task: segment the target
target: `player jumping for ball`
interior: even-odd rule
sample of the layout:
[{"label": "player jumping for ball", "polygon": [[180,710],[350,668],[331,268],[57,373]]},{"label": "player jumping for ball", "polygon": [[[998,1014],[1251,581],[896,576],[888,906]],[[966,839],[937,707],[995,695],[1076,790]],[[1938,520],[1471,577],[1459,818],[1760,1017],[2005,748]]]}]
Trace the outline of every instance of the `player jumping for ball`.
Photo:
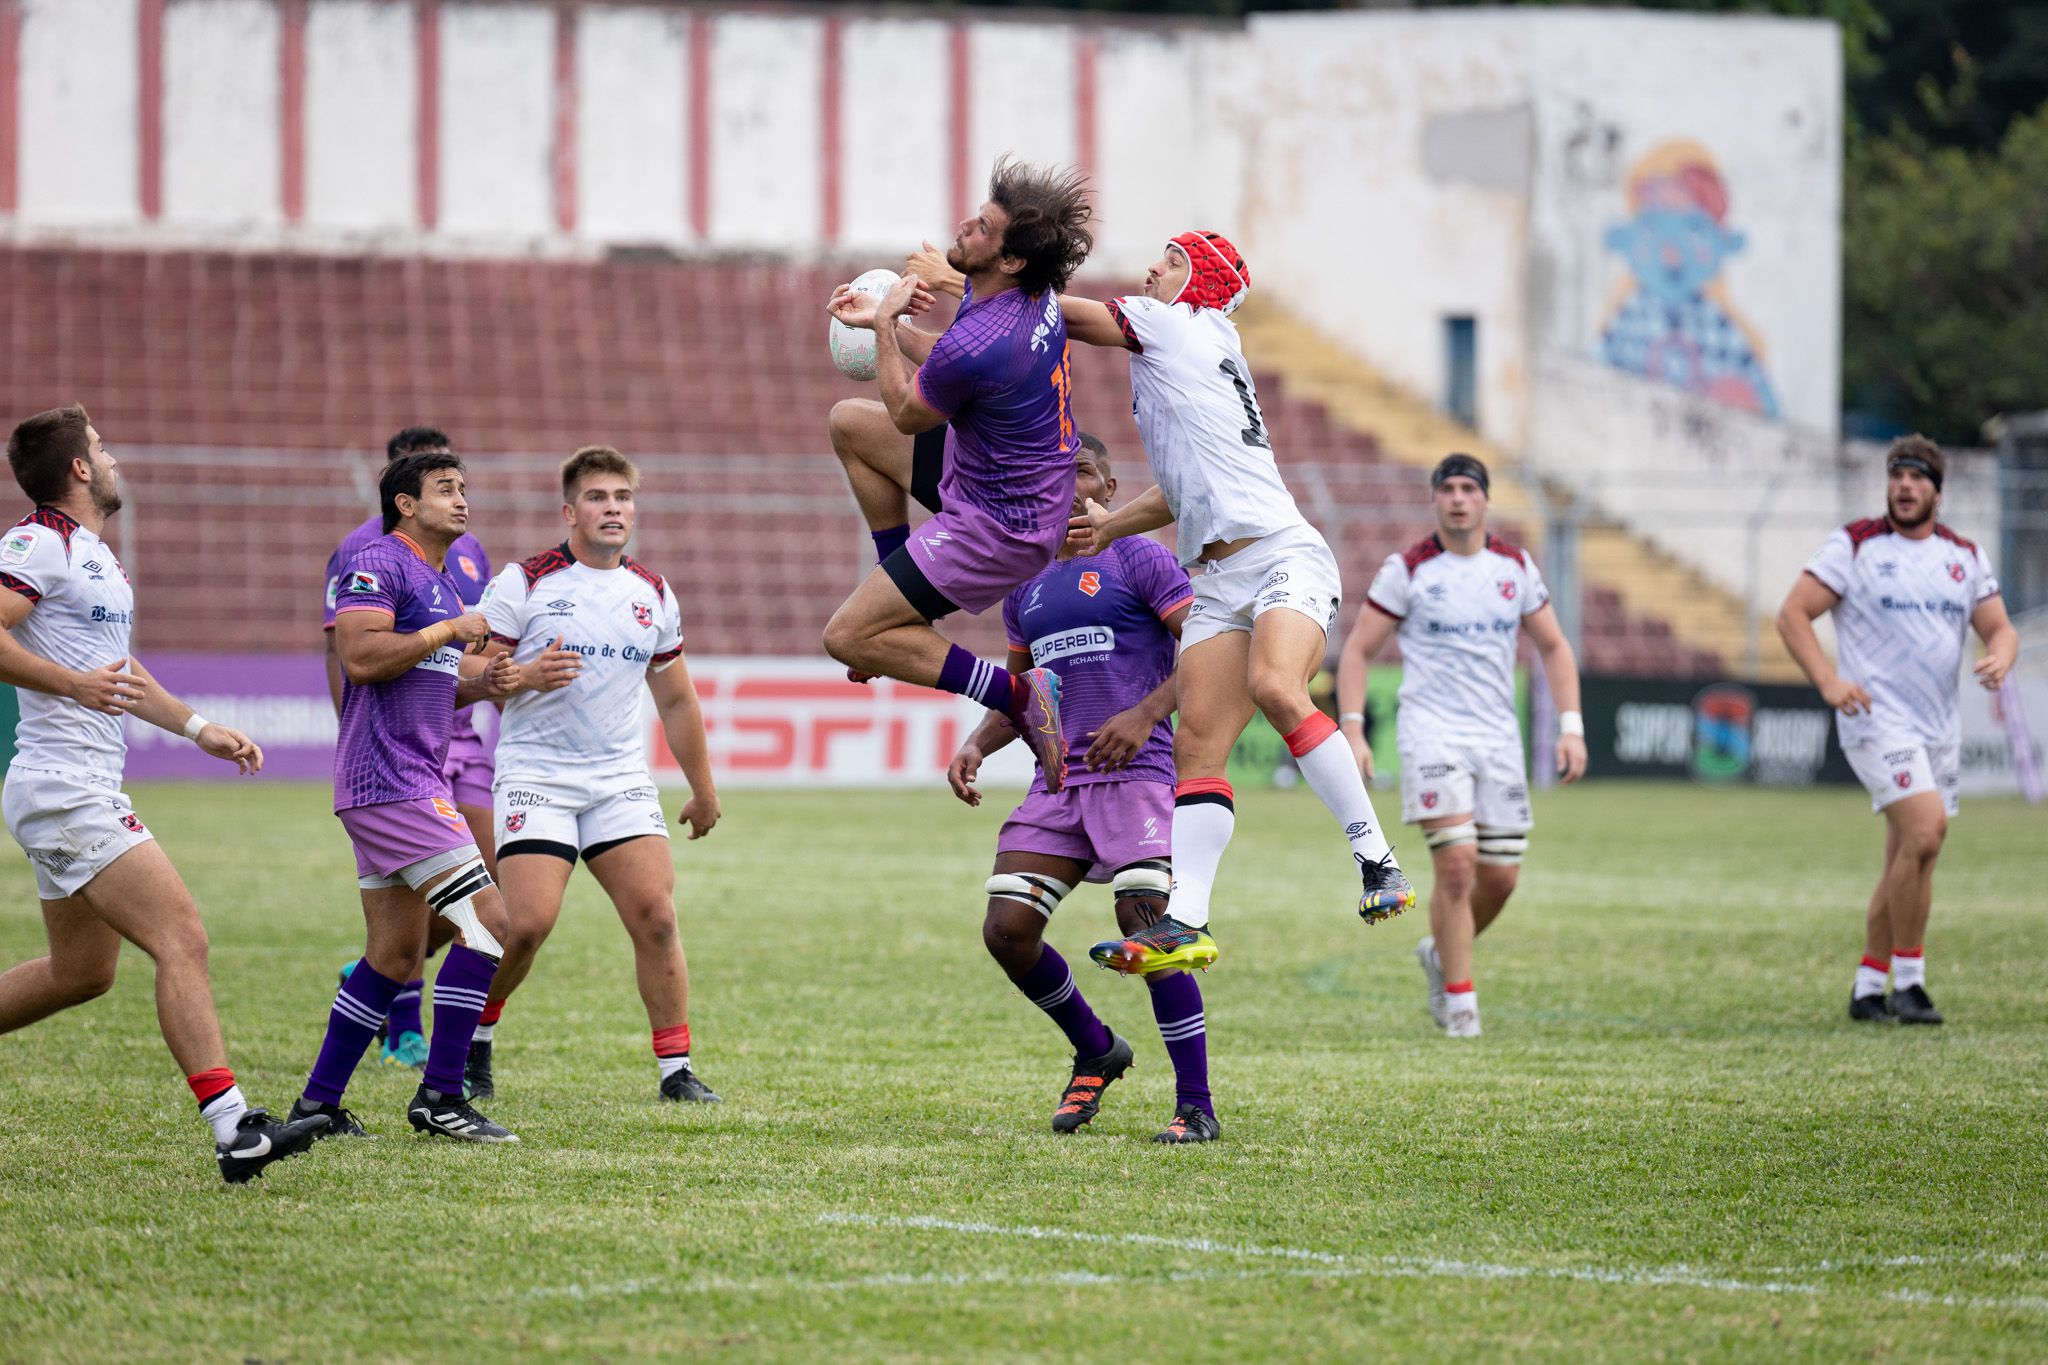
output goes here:
[{"label": "player jumping for ball", "polygon": [[[1035,667],[1016,674],[948,642],[930,623],[956,610],[983,612],[1049,564],[1065,538],[1074,481],[1067,338],[1057,296],[1092,248],[1085,186],[1079,175],[1038,169],[1003,159],[994,167],[987,200],[963,223],[947,257],[964,281],[964,301],[952,324],[937,339],[898,323],[928,291],[916,273],[906,274],[881,301],[840,288],[828,307],[840,323],[876,331],[879,400],[842,400],[831,413],[831,434],[882,561],[834,614],[824,632],[825,649],[857,674],[881,675],[970,697],[1010,717],[1038,757],[1051,792],[1064,786],[1065,756],[1057,674]],[[945,426],[950,431],[935,516],[910,533],[906,495],[913,482],[913,436]],[[905,353],[929,346],[920,363]]]},{"label": "player jumping for ball", "polygon": [[1098,554],[1119,539],[1178,523],[1178,560],[1191,570],[1194,592],[1179,656],[1171,914],[1124,940],[1099,943],[1091,953],[1102,965],[1137,973],[1214,962],[1218,948],[1206,929],[1214,880],[1234,826],[1234,795],[1225,774],[1229,752],[1256,710],[1263,713],[1284,738],[1307,783],[1336,818],[1363,880],[1358,913],[1371,924],[1412,906],[1415,893],[1392,856],[1348,744],[1309,698],[1308,681],[1320,668],[1342,594],[1338,570],[1328,546],[1301,514],[1280,476],[1237,332],[1229,317],[1249,291],[1249,271],[1239,252],[1218,233],[1186,232],[1172,239],[1146,276],[1142,295],[1103,302],[1068,296],[1059,300],[1070,336],[1081,342],[1129,351],[1136,419],[1157,484],[1120,509],[1091,505],[1073,523],[1078,548]]},{"label": "player jumping for ball", "polygon": [[112,987],[124,938],[154,960],[158,1025],[215,1136],[218,1169],[228,1183],[243,1183],[277,1160],[304,1150],[329,1125],[325,1116],[297,1117],[281,1124],[248,1105],[229,1068],[209,975],[207,937],[191,893],[120,789],[126,751],[123,722],[128,715],[194,741],[204,751],[250,774],[261,769],[262,751],[242,733],[207,721],[162,688],[130,651],[135,599],[129,578],[100,534],[122,504],[117,466],[81,406],[31,416],[12,431],[7,452],[14,478],[36,509],[0,538],[0,680],[21,691],[15,751],[0,798],[6,826],[33,863],[50,952],[0,974],[0,1035],[102,995]]},{"label": "player jumping for ball", "polygon": [[1428,983],[1430,1017],[1451,1037],[1477,1037],[1481,1029],[1472,969],[1474,939],[1499,916],[1516,885],[1532,822],[1515,696],[1515,648],[1521,630],[1534,642],[1560,711],[1556,769],[1564,782],[1577,781],[1587,766],[1577,667],[1532,556],[1484,527],[1491,480],[1483,461],[1455,452],[1439,462],[1430,479],[1438,532],[1384,561],[1341,651],[1337,687],[1340,726],[1369,780],[1374,760],[1363,730],[1368,657],[1398,631],[1403,665],[1398,715],[1404,821],[1422,826],[1435,871],[1429,906],[1431,931],[1415,951]]},{"label": "player jumping for ball", "polygon": [[498,854],[511,929],[469,1064],[471,1097],[493,1094],[492,1033],[505,1002],[526,976],[561,912],[568,881],[579,856],[611,899],[632,941],[639,989],[649,1020],[662,1100],[716,1102],[719,1098],[692,1069],[687,970],[674,908],[675,872],[665,814],[647,760],[640,698],[651,692],[665,739],[693,792],[679,813],[695,840],[709,833],[721,817],[701,711],[683,652],[679,603],[666,580],[624,553],[634,529],[639,472],[618,450],[596,445],[577,451],[561,468],[565,542],[507,569],[492,582],[480,608],[491,629],[486,658],[512,654],[526,676],[545,675],[506,704],[495,793]]},{"label": "player jumping for ball", "polygon": [[[1074,1132],[1097,1115],[1103,1091],[1131,1066],[1133,1047],[1102,1024],[1079,992],[1065,959],[1042,939],[1053,912],[1080,880],[1111,882],[1119,928],[1133,934],[1160,918],[1167,906],[1173,793],[1172,736],[1166,722],[1174,708],[1174,645],[1193,597],[1187,574],[1164,547],[1142,536],[1118,542],[1102,555],[1080,560],[1068,552],[1005,600],[1011,669],[1056,662],[1065,681],[1067,714],[1077,732],[1066,789],[1054,795],[1037,779],[999,835],[983,932],[985,945],[1019,990],[1063,1031],[1076,1050],[1071,1075],[1051,1121],[1055,1132]],[[1179,1143],[1210,1141],[1220,1135],[1208,1086],[1205,1021],[1201,993],[1191,973],[1168,969],[1148,977],[1155,1017],[1176,1073],[1176,1111],[1156,1141]],[[982,760],[1013,737],[1005,720],[993,712],[955,756],[947,774],[956,794],[971,805],[981,800],[973,785]],[[1109,506],[1116,488],[1107,450],[1085,433],[1076,460],[1076,512],[1085,498]]]}]

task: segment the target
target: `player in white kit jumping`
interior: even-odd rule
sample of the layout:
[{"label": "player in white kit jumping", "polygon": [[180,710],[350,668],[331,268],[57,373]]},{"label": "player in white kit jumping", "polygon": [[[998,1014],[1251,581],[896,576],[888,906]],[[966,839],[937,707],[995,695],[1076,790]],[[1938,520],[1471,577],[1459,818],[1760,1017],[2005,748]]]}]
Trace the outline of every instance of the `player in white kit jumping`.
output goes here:
[{"label": "player in white kit jumping", "polygon": [[1519,634],[1528,631],[1559,709],[1557,771],[1565,783],[1582,777],[1587,761],[1577,662],[1549,604],[1549,592],[1532,557],[1484,528],[1491,481],[1483,461],[1458,452],[1441,461],[1430,477],[1438,532],[1384,561],[1340,653],[1337,687],[1340,726],[1369,780],[1374,760],[1363,729],[1368,657],[1398,631],[1403,667],[1398,714],[1404,823],[1419,824],[1432,854],[1431,933],[1415,952],[1429,983],[1429,1014],[1450,1037],[1476,1037],[1481,1031],[1472,970],[1474,939],[1499,916],[1516,885],[1532,822],[1515,695],[1515,659]]},{"label": "player in white kit jumping", "polygon": [[[1998,691],[2017,656],[2019,642],[1984,551],[1936,520],[1946,462],[1938,445],[1914,435],[1895,442],[1887,454],[1887,515],[1850,523],[1830,534],[1790,591],[1778,617],[1778,629],[1792,655],[1837,714],[1838,736],[1845,755],[1887,822],[1884,868],[1866,911],[1866,949],[1856,973],[1849,1010],[1851,1020],[1938,1024],[1943,1021],[1925,989],[1924,935],[1930,917],[1933,870],[1957,803],[1960,741],[1959,680],[1966,629],[1975,629],[1987,651],[1973,671],[1986,690]],[[1812,623],[1832,611],[1839,657],[1831,667]]]},{"label": "player in white kit jumping", "polygon": [[472,1094],[494,1093],[493,1031],[507,998],[525,977],[559,917],[567,884],[579,856],[610,897],[631,939],[664,1101],[714,1102],[720,1099],[692,1070],[687,971],[674,908],[675,873],[666,817],[647,762],[642,697],[651,692],[664,737],[693,791],[678,815],[695,839],[709,833],[721,817],[699,701],[683,656],[680,608],[667,581],[624,553],[634,530],[638,471],[610,446],[579,449],[562,467],[564,543],[500,572],[479,604],[491,632],[486,657],[509,651],[539,684],[513,697],[504,708],[494,790],[497,849],[510,926],[505,951],[470,1056],[467,1081]]},{"label": "player in white kit jumping", "polygon": [[0,537],[0,681],[20,689],[17,749],[0,796],[0,816],[33,865],[50,952],[0,974],[0,1035],[95,998],[111,988],[124,938],[153,958],[159,1027],[216,1138],[217,1167],[228,1183],[244,1183],[275,1161],[303,1150],[330,1125],[326,1116],[277,1123],[247,1103],[229,1068],[209,977],[207,936],[182,878],[121,791],[127,715],[179,734],[247,774],[261,770],[262,752],[245,734],[208,721],[162,688],[130,651],[135,599],[127,574],[100,533],[122,504],[117,467],[83,408],[75,405],[32,416],[14,428],[7,445],[10,470],[36,509]]},{"label": "player in white kit jumping", "polygon": [[1363,881],[1358,911],[1369,924],[1399,913],[1414,903],[1414,891],[1395,861],[1349,747],[1333,722],[1311,703],[1307,684],[1322,665],[1342,597],[1338,566],[1327,544],[1302,515],[1279,473],[1232,313],[1249,291],[1249,270],[1237,250],[1216,232],[1186,232],[1171,239],[1138,295],[1102,302],[1063,295],[1061,306],[1070,339],[1129,352],[1135,415],[1156,485],[1120,509],[1089,505],[1073,530],[1079,549],[1096,554],[1119,538],[1178,523],[1177,558],[1190,572],[1195,597],[1184,625],[1178,668],[1179,725],[1175,737],[1176,798],[1170,914],[1127,939],[1098,944],[1091,954],[1100,964],[1133,973],[1212,962],[1218,950],[1207,930],[1214,880],[1234,827],[1234,797],[1225,771],[1230,750],[1258,710],[1284,738],[1308,784],[1336,819]]}]

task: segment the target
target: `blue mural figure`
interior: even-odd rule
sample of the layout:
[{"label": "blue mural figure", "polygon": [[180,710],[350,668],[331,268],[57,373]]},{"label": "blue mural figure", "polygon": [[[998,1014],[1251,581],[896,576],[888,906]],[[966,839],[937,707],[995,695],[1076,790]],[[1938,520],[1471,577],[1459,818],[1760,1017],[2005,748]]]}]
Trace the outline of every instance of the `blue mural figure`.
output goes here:
[{"label": "blue mural figure", "polygon": [[1729,301],[1721,275],[1723,263],[1745,247],[1745,235],[1726,226],[1729,198],[1725,182],[1711,155],[1697,143],[1682,139],[1663,142],[1641,158],[1631,170],[1627,188],[1631,218],[1606,232],[1605,247],[1622,256],[1632,274],[1602,328],[1601,359],[1612,367],[1676,387],[1696,396],[1776,420],[1782,413],[1762,361],[1763,341]]}]

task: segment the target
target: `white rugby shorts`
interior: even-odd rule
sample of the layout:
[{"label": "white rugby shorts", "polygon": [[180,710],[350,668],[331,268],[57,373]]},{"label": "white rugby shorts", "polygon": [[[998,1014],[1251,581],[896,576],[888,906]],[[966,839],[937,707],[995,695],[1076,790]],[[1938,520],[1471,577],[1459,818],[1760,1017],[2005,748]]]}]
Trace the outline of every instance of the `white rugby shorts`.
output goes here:
[{"label": "white rugby shorts", "polygon": [[1524,833],[1533,828],[1525,761],[1520,742],[1469,742],[1425,740],[1399,744],[1402,822],[1411,824],[1442,817],[1470,813],[1477,824],[1491,829]]},{"label": "white rugby shorts", "polygon": [[579,854],[596,846],[647,835],[669,836],[668,821],[659,799],[659,790],[647,773],[595,782],[511,776],[500,773],[492,791],[496,846],[501,854],[509,845],[530,841],[552,844],[575,850]]},{"label": "white rugby shorts", "polygon": [[1947,816],[1957,815],[1960,774],[1958,745],[1931,746],[1912,740],[1893,743],[1877,742],[1857,745],[1844,749],[1845,757],[1871,797],[1873,812],[1879,812],[1898,801],[1927,792],[1940,793]]},{"label": "white rugby shorts", "polygon": [[1327,633],[1334,627],[1340,609],[1341,581],[1337,563],[1326,542],[1314,528],[1305,524],[1282,529],[1257,540],[1220,561],[1200,560],[1190,567],[1193,600],[1183,624],[1180,648],[1183,653],[1198,643],[1230,631],[1250,632],[1258,616],[1277,608],[1289,608],[1311,618]]},{"label": "white rugby shorts", "polygon": [[0,798],[0,817],[33,863],[40,899],[57,900],[73,896],[129,849],[154,838],[138,817],[116,778],[80,770],[60,771],[15,765],[9,768]]}]

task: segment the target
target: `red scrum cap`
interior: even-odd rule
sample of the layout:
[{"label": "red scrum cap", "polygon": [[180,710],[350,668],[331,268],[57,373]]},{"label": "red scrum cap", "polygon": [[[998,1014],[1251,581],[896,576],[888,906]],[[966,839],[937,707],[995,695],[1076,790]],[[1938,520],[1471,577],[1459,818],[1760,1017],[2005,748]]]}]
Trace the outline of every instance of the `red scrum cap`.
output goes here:
[{"label": "red scrum cap", "polygon": [[1172,303],[1187,303],[1197,308],[1206,307],[1218,309],[1227,315],[1243,302],[1250,288],[1249,270],[1242,256],[1227,238],[1216,232],[1190,231],[1171,237],[1170,243],[1182,249],[1191,264],[1189,279]]}]

